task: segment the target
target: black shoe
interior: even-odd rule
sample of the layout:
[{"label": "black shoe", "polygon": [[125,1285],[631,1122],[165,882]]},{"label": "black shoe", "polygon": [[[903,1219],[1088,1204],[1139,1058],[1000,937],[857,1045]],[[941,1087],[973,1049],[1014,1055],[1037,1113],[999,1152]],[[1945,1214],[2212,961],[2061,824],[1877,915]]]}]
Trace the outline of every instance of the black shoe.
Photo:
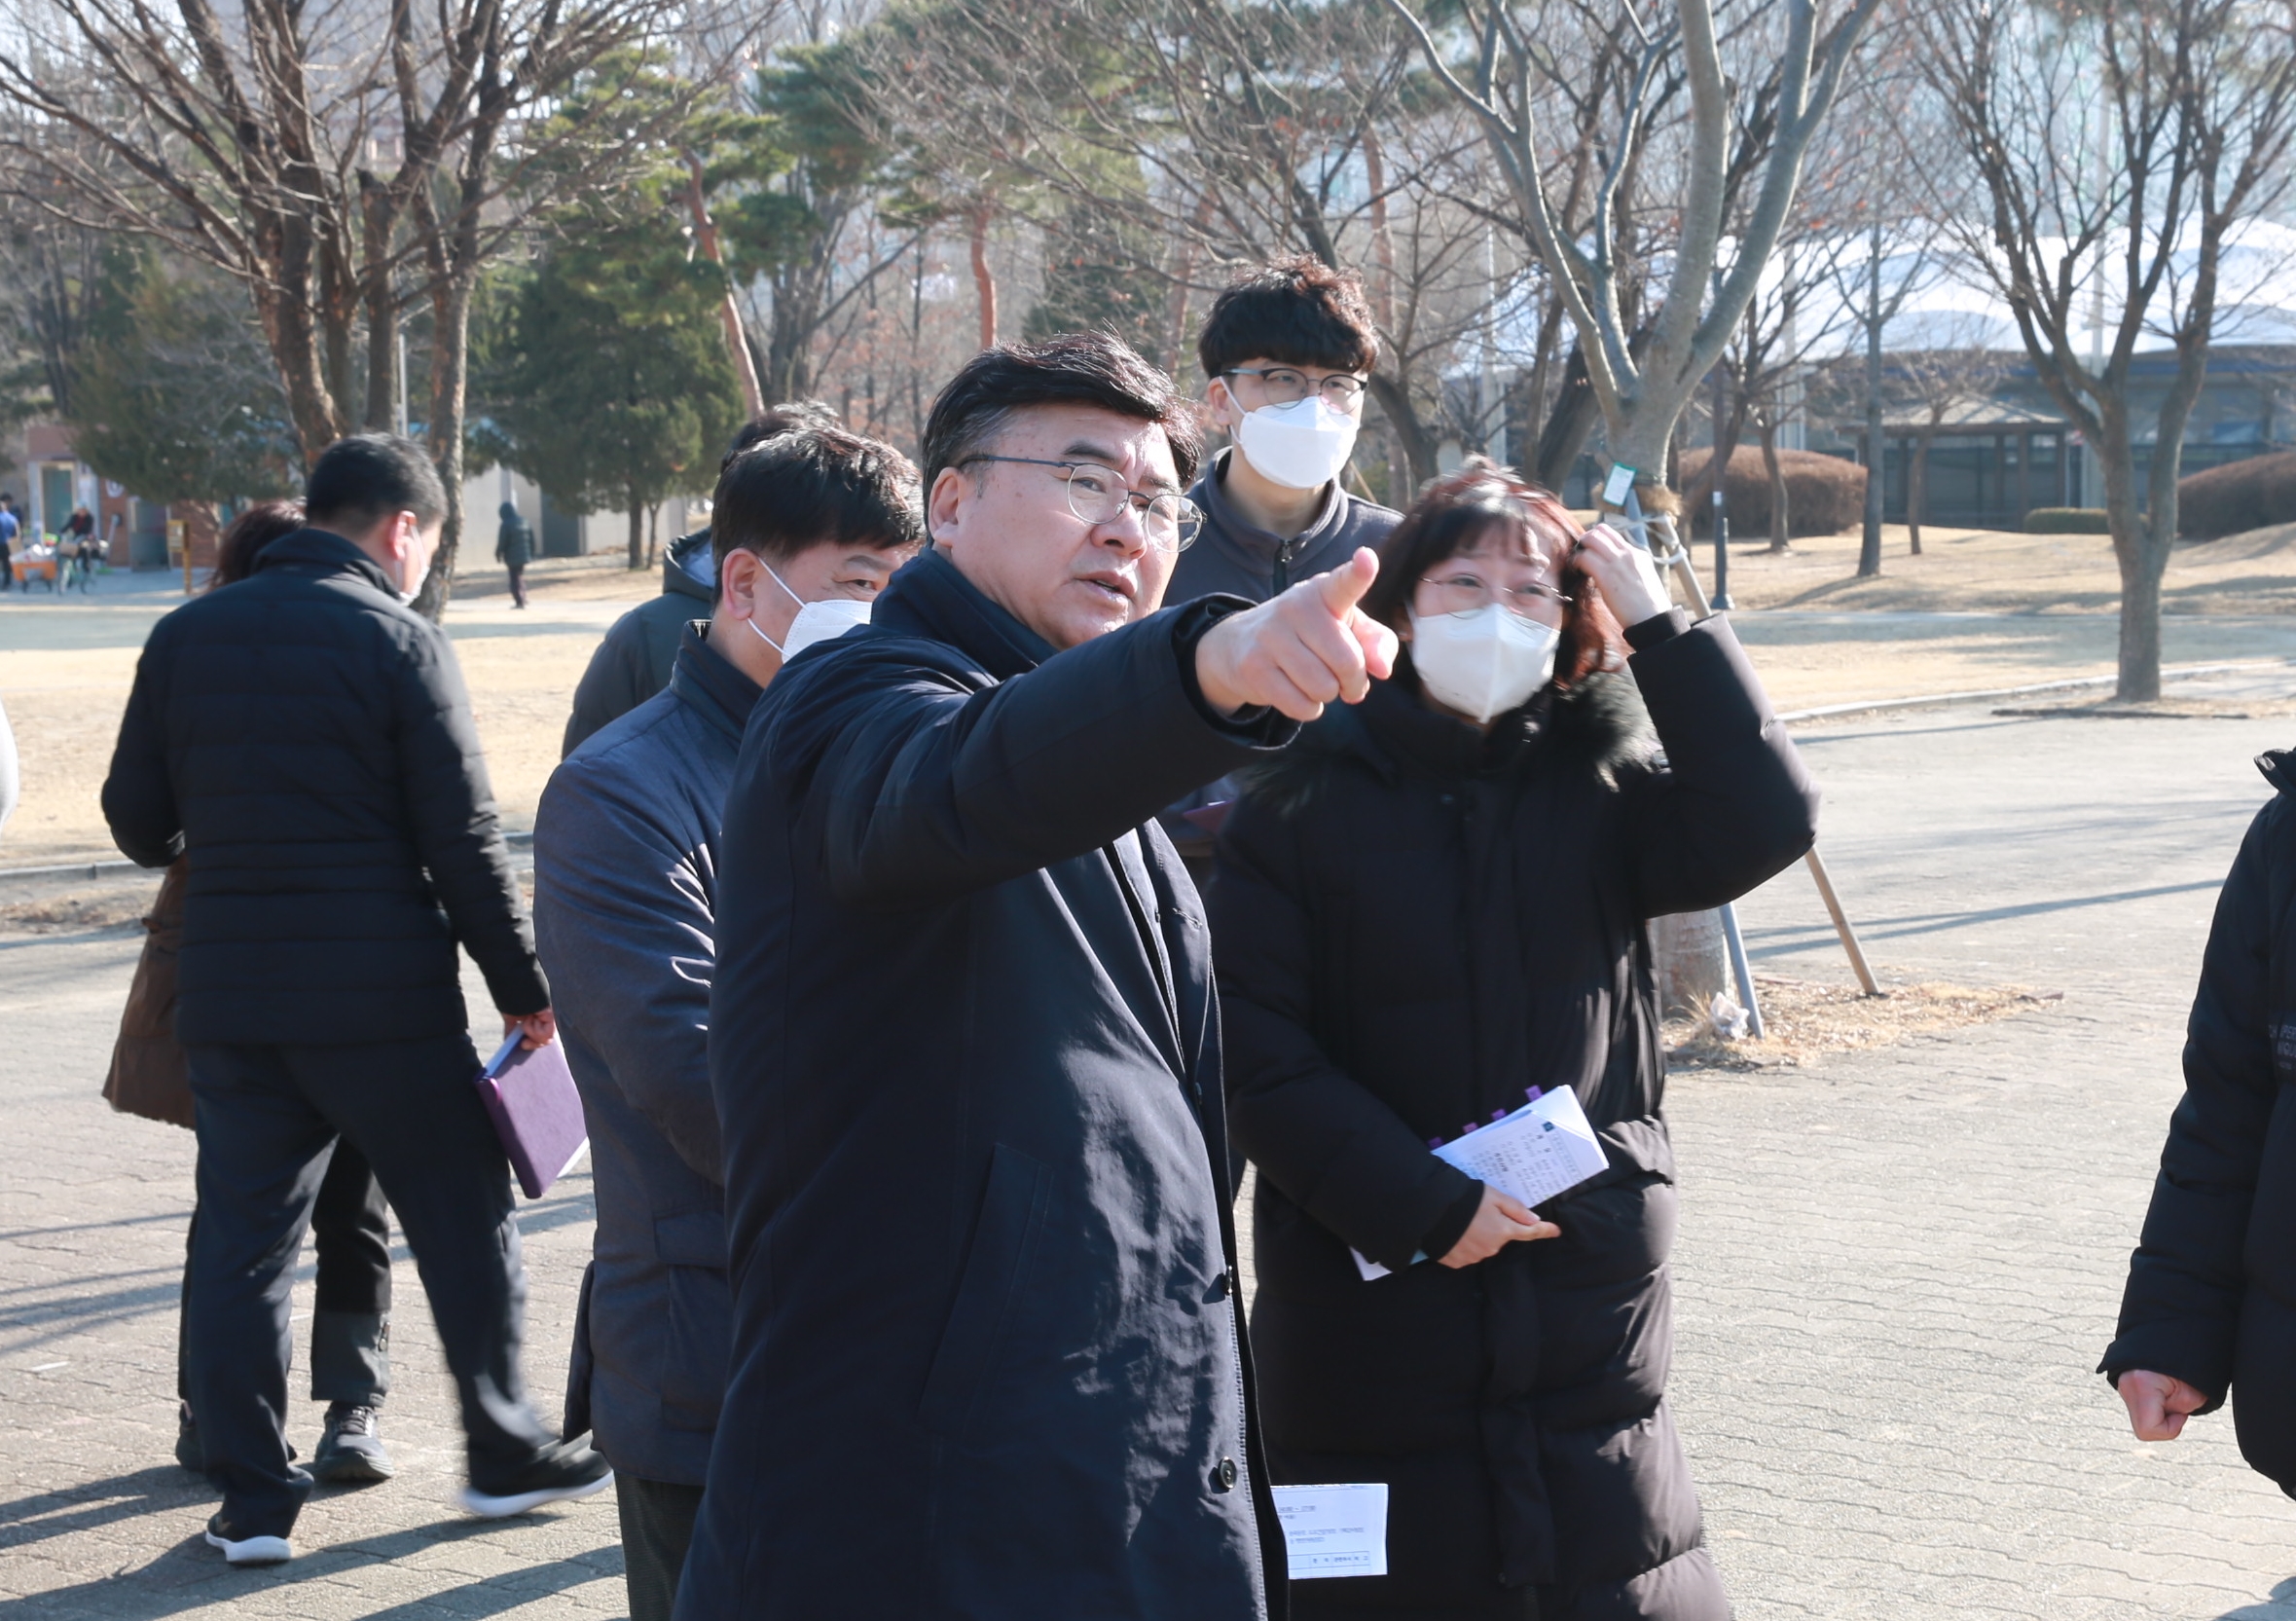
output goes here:
[{"label": "black shoe", "polygon": [[603,1457],[579,1441],[560,1441],[544,1448],[522,1469],[499,1480],[466,1485],[459,1499],[466,1511],[483,1518],[501,1518],[521,1514],[550,1503],[588,1497],[603,1490],[612,1483],[612,1470]]},{"label": "black shoe", "polygon": [[266,1534],[227,1524],[224,1514],[218,1511],[207,1524],[203,1538],[209,1545],[222,1551],[229,1564],[256,1566],[285,1563],[294,1557],[294,1548],[285,1534]]},{"label": "black shoe", "polygon": [[187,1403],[179,1402],[179,1422],[174,1455],[180,1466],[196,1474],[203,1474],[205,1470],[205,1455],[197,1420]]},{"label": "black shoe", "polygon": [[315,1480],[330,1484],[355,1484],[387,1480],[396,1473],[379,1434],[379,1410],[371,1405],[337,1402],[328,1407],[322,1438],[309,1469]]}]

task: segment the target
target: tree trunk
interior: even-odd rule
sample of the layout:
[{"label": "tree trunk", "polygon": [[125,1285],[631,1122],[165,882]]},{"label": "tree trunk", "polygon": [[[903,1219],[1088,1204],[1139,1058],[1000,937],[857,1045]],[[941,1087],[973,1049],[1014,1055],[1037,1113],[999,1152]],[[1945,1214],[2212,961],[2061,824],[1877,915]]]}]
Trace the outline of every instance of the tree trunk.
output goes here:
[{"label": "tree trunk", "polygon": [[1921,525],[1925,512],[1926,464],[1934,432],[1933,427],[1922,433],[1915,443],[1909,471],[1907,515],[1911,545],[1910,555],[1922,555]]},{"label": "tree trunk", "polygon": [[990,210],[984,205],[973,208],[968,215],[968,246],[971,272],[975,282],[979,324],[979,348],[985,350],[998,345],[999,317],[998,287],[987,254]]},{"label": "tree trunk", "polygon": [[342,434],[344,427],[324,380],[317,331],[308,307],[299,299],[257,282],[254,291],[257,313],[279,372],[305,470]]},{"label": "tree trunk", "polygon": [[1766,411],[1757,420],[1760,446],[1768,476],[1770,497],[1768,552],[1781,555],[1790,549],[1790,495],[1777,451],[1777,423]]},{"label": "tree trunk", "polygon": [[464,427],[466,411],[469,306],[478,267],[475,253],[447,280],[433,299],[431,419],[426,425],[426,442],[444,487],[447,510],[431,573],[416,603],[417,609],[435,621],[441,618],[451,595],[466,515],[464,511]]},{"label": "tree trunk", "polygon": [[1582,350],[1575,344],[1566,360],[1553,406],[1540,431],[1532,473],[1534,483],[1559,493],[1599,418],[1599,403],[1591,387]]},{"label": "tree trunk", "polygon": [[1406,387],[1394,376],[1375,370],[1369,378],[1368,388],[1378,402],[1395,439],[1403,452],[1413,488],[1436,475],[1438,446],[1434,434],[1420,416]]},{"label": "tree trunk", "polygon": [[2096,435],[2094,445],[2103,477],[2105,508],[2121,583],[2116,699],[2123,702],[2151,702],[2160,696],[2161,634],[2160,588],[2168,548],[2153,546],[2146,514],[2139,510],[2135,470],[2125,410],[2115,408],[2105,417],[2104,431]]},{"label": "tree trunk", "polygon": [[627,550],[628,569],[633,571],[642,571],[646,565],[643,504],[638,491],[633,486],[626,491],[628,518]]},{"label": "tree trunk", "polygon": [[1877,577],[1882,571],[1882,534],[1885,454],[1883,413],[1881,397],[1883,316],[1880,283],[1880,230],[1875,226],[1869,260],[1868,305],[1864,321],[1866,341],[1865,387],[1865,453],[1868,471],[1858,578]]},{"label": "tree trunk", "polygon": [[1651,933],[1661,1016],[1708,1016],[1714,994],[1731,986],[1727,942],[1719,910],[1664,915],[1652,920]]}]

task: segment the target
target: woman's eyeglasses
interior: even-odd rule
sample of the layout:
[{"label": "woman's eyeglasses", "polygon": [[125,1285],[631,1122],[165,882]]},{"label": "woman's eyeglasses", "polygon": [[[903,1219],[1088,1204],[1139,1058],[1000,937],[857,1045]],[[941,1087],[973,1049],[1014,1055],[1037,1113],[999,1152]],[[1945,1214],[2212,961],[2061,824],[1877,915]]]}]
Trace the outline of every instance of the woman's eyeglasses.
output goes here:
[{"label": "woman's eyeglasses", "polygon": [[1495,600],[1519,616],[1534,619],[1539,603],[1547,602],[1569,608],[1576,600],[1543,583],[1529,582],[1512,586],[1497,586],[1471,572],[1462,571],[1448,574],[1424,576],[1418,584],[1431,596],[1438,611],[1458,616],[1473,615]]}]

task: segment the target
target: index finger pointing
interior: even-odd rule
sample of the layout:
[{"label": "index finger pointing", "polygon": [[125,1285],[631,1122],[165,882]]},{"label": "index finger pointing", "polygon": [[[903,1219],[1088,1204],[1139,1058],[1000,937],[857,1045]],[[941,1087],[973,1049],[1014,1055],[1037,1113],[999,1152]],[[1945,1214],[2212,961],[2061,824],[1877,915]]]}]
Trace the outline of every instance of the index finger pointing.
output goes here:
[{"label": "index finger pointing", "polygon": [[1378,571],[1378,555],[1367,547],[1359,547],[1349,562],[1318,577],[1319,594],[1326,607],[1335,617],[1342,616],[1358,603],[1375,579]]}]

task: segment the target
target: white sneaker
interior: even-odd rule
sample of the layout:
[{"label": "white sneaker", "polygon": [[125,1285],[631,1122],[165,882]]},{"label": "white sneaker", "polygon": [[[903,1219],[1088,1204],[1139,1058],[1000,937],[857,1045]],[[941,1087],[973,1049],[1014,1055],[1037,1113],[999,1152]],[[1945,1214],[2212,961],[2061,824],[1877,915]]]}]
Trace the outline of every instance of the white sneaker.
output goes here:
[{"label": "white sneaker", "polygon": [[222,1551],[228,1563],[234,1566],[259,1566],[284,1563],[294,1559],[294,1548],[287,1537],[273,1535],[231,1537],[219,1512],[210,1520],[204,1532],[204,1539],[208,1545]]}]

